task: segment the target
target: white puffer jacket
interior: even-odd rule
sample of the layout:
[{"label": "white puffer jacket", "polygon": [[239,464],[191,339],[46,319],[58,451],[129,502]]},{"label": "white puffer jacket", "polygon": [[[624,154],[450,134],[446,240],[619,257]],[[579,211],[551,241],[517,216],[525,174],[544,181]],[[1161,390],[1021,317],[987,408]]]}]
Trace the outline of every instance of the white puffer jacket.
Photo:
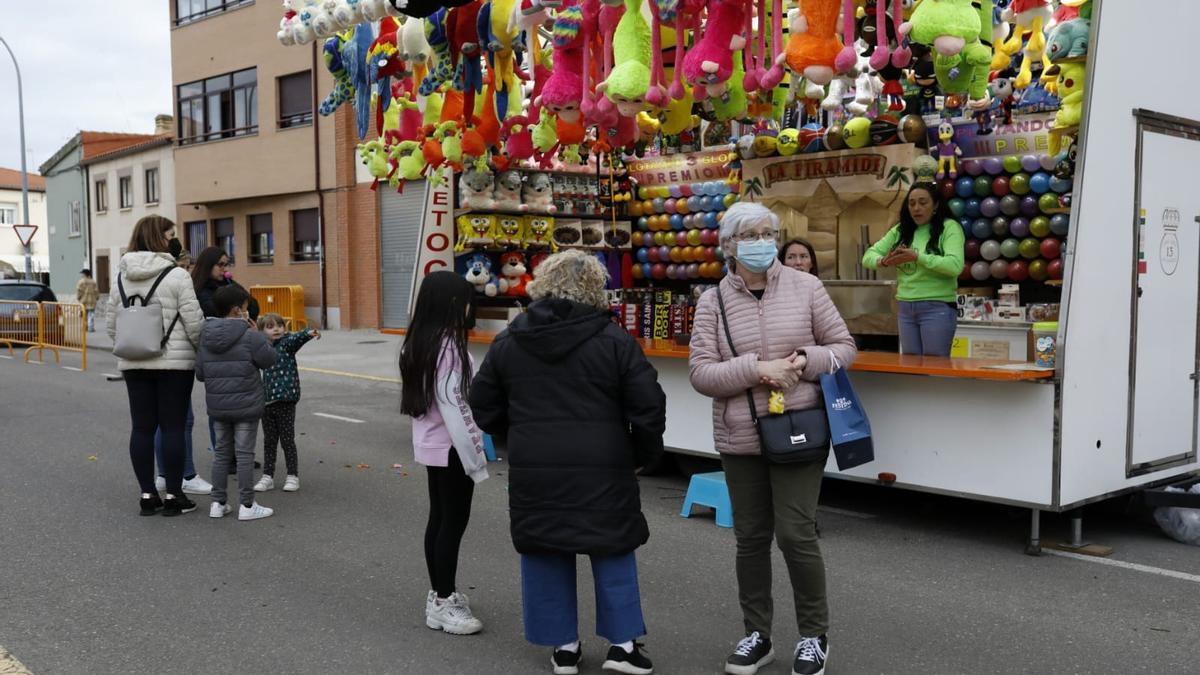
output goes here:
[{"label": "white puffer jacket", "polygon": [[[157,358],[141,361],[118,360],[119,370],[193,370],[204,319],[190,276],[185,269],[176,267],[172,257],[169,253],[132,252],[122,255],[119,270],[126,297],[148,293],[155,280],[164,269],[174,268],[163,280],[149,301],[161,305],[165,332],[178,314],[179,320],[171,332],[164,355]],[[111,339],[115,340],[117,310],[121,307],[120,293],[114,281],[111,289],[107,319],[107,331]]]}]

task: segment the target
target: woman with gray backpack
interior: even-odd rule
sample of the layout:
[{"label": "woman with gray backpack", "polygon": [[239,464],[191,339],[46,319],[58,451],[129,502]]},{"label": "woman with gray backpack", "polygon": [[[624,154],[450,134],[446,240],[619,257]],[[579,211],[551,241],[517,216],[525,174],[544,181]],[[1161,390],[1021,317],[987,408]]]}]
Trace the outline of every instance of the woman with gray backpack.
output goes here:
[{"label": "woman with gray backpack", "polygon": [[[184,452],[184,427],[193,384],[196,353],[204,318],[187,270],[177,267],[164,232],[170,228],[168,219],[152,214],[137,221],[126,253],[120,261],[116,292],[110,294],[107,328],[129,396],[131,424],[130,457],[141,491],[141,515],[153,515],[161,510],[163,516],[174,516],[193,511],[197,507],[182,491]],[[160,497],[155,485],[154,433],[161,428],[166,487],[165,495]]]}]

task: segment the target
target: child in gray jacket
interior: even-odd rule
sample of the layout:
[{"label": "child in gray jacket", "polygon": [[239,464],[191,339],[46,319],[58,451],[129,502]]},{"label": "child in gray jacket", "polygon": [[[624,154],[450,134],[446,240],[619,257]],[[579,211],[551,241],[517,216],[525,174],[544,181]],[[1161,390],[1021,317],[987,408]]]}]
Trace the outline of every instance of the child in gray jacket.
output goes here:
[{"label": "child in gray jacket", "polygon": [[264,391],[260,370],[272,366],[276,361],[276,352],[264,335],[254,329],[248,314],[249,295],[241,286],[232,285],[219,288],[212,297],[219,317],[207,319],[204,324],[195,366],[197,379],[205,384],[208,415],[215,421],[216,441],[211,497],[210,518],[220,518],[233,510],[226,502],[226,490],[230,463],[236,458],[240,503],[238,520],[254,520],[270,516],[274,511],[255,502],[253,467],[258,425],[264,411]]}]

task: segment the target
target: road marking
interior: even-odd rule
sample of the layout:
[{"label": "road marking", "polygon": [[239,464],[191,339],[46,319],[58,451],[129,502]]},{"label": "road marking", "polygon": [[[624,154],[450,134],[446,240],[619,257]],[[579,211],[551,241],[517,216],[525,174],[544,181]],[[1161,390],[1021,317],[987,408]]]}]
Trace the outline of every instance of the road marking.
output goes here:
[{"label": "road marking", "polygon": [[312,413],[316,416],[352,423],[360,424],[366,422],[363,420],[357,419],[333,414],[318,412]]},{"label": "road marking", "polygon": [[0,673],[7,675],[32,675],[32,673],[4,647],[0,645]]},{"label": "road marking", "polygon": [[76,372],[82,372],[82,369],[80,368],[68,366],[62,366],[63,369],[70,370]]},{"label": "road marking", "polygon": [[873,519],[877,517],[877,515],[833,507],[823,506],[819,506],[818,511],[826,512],[849,517],[861,519]]},{"label": "road marking", "polygon": [[1200,583],[1200,575],[1193,574],[1135,563],[1091,556],[1068,552],[1049,549],[1042,549],[1045,553],[1061,557],[1099,564],[1177,579],[1196,583]]},{"label": "road marking", "polygon": [[0,354],[0,358],[7,359],[13,359],[13,356]]},{"label": "road marking", "polygon": [[399,384],[402,380],[395,378],[360,374],[334,370],[308,367],[299,367],[298,370],[308,372],[352,378]]}]

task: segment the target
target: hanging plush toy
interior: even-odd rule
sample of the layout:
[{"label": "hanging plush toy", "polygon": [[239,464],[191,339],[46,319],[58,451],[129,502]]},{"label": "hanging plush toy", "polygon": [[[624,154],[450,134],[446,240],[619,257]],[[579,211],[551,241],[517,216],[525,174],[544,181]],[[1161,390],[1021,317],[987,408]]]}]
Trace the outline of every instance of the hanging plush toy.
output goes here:
[{"label": "hanging plush toy", "polygon": [[1016,25],[1007,41],[996,45],[994,58],[991,63],[992,70],[1002,70],[1008,67],[1013,56],[1020,52],[1025,34],[1029,35],[1020,69],[1013,85],[1018,89],[1025,89],[1032,81],[1032,63],[1036,60],[1041,60],[1045,54],[1046,40],[1044,30],[1054,15],[1051,0],[1014,0],[1004,14],[1004,18]]},{"label": "hanging plush toy", "polygon": [[[590,87],[585,86],[585,91],[593,91],[600,93],[599,87],[608,77],[614,68],[615,50],[614,43],[616,31],[626,11],[624,4],[615,0],[601,1],[597,22],[601,38],[597,47],[597,66],[599,73],[594,85]],[[613,101],[606,96],[600,95],[595,101],[594,119],[597,125],[611,125],[616,123],[616,119],[619,115]],[[585,116],[588,104],[585,99]]]},{"label": "hanging plush toy", "polygon": [[335,82],[334,90],[328,95],[320,105],[319,112],[322,116],[332,115],[342,103],[353,99],[355,90],[342,58],[341,50],[348,39],[352,39],[352,33],[348,32],[328,38],[324,43],[322,49],[323,59],[326,67],[333,77]]},{"label": "hanging plush toy", "polygon": [[424,20],[426,39],[432,53],[433,65],[425,79],[420,83],[419,92],[422,96],[429,96],[439,89],[444,83],[450,81],[454,74],[453,60],[450,51],[446,30],[447,11],[443,8],[435,12]]},{"label": "hanging plush toy", "polygon": [[422,82],[428,73],[432,52],[425,33],[425,24],[423,20],[409,17],[403,24],[401,29],[402,59],[410,63],[414,73],[413,77],[416,83]]},{"label": "hanging plush toy", "polygon": [[792,70],[807,79],[806,98],[819,99],[824,95],[824,87],[832,81],[835,73],[835,61],[843,46],[836,37],[836,25],[839,12],[839,0],[805,0],[791,27],[791,33],[786,53],[787,63]]},{"label": "hanging plush toy", "polygon": [[651,13],[651,34],[652,38],[651,53],[650,82],[645,97],[646,105],[656,109],[662,109],[667,105],[669,98],[666,86],[662,50],[663,24],[672,22],[675,18],[677,0],[648,0]]},{"label": "hanging plush toy", "polygon": [[506,118],[501,130],[501,135],[505,140],[505,149],[510,160],[519,162],[531,159],[534,154],[534,150],[529,119],[523,115]]},{"label": "hanging plush toy", "polygon": [[622,117],[633,118],[645,107],[645,97],[650,84],[651,45],[652,41],[650,28],[641,13],[642,0],[625,0],[625,12],[617,26],[613,39],[613,68],[606,79],[596,89],[613,103]]},{"label": "hanging plush toy", "polygon": [[[1060,63],[1052,67],[1053,74],[1057,79],[1057,85],[1058,95],[1061,101],[1061,107],[1055,116],[1055,129],[1062,130],[1077,126],[1081,123],[1085,99],[1086,69],[1083,63]],[[1050,154],[1057,154],[1059,150],[1060,138],[1057,134],[1051,134]]]},{"label": "hanging plush toy", "polygon": [[987,89],[991,53],[985,43],[990,42],[992,31],[992,0],[941,0],[921,3],[912,14],[912,19],[901,26],[901,32],[915,42],[931,46],[935,52],[934,68],[938,83],[946,95],[967,95],[971,109],[980,109],[990,105]]},{"label": "hanging plush toy", "polygon": [[389,17],[380,22],[380,33],[372,43],[367,53],[367,59],[371,80],[378,84],[379,103],[376,109],[376,128],[381,128],[383,124],[383,113],[391,104],[391,93],[390,78],[401,77],[407,73],[407,65],[399,56],[399,23],[393,18]]},{"label": "hanging plush toy", "polygon": [[518,31],[511,24],[511,18],[517,6],[516,0],[490,0],[490,34],[491,40],[489,45],[495,75],[496,97],[496,109],[501,121],[510,114],[519,114],[521,107],[519,88],[519,81],[515,73],[515,58],[513,49]]},{"label": "hanging plush toy", "polygon": [[697,88],[698,95],[702,98],[721,98],[726,92],[727,84],[733,73],[734,52],[743,50],[748,42],[740,33],[746,21],[745,6],[741,0],[711,0],[709,4],[709,14],[702,39],[687,53],[683,62],[684,76],[687,83]]},{"label": "hanging plush toy", "polygon": [[419,180],[422,176],[426,168],[426,164],[421,144],[415,141],[405,141],[392,148],[389,155],[395,169],[389,182],[402,193],[404,182]]},{"label": "hanging plush toy", "polygon": [[1090,31],[1090,21],[1085,19],[1077,18],[1056,25],[1050,34],[1046,49],[1046,57],[1050,63],[1058,63],[1064,60],[1084,58],[1087,54]]},{"label": "hanging plush toy", "polygon": [[356,146],[362,162],[367,168],[368,173],[375,179],[370,189],[375,190],[379,182],[386,179],[391,171],[388,150],[381,140],[373,140]]},{"label": "hanging plush toy", "polygon": [[483,73],[480,59],[481,47],[479,40],[477,23],[483,0],[472,0],[465,5],[450,9],[447,20],[447,36],[454,75],[455,88],[464,93],[463,116],[464,125],[473,122],[476,95],[482,92],[483,84]]},{"label": "hanging plush toy", "polygon": [[742,52],[734,53],[734,68],[728,83],[725,97],[709,98],[704,102],[712,109],[714,119],[720,122],[729,122],[742,118],[747,114],[748,106],[748,97],[743,85],[745,78],[744,61]]},{"label": "hanging plush toy", "polygon": [[534,101],[537,105],[546,107],[560,119],[569,122],[575,122],[580,119],[583,97],[583,73],[584,35],[582,31],[584,18],[582,5],[570,5],[559,11],[553,26],[552,36],[554,69],[542,89],[541,98]]}]

